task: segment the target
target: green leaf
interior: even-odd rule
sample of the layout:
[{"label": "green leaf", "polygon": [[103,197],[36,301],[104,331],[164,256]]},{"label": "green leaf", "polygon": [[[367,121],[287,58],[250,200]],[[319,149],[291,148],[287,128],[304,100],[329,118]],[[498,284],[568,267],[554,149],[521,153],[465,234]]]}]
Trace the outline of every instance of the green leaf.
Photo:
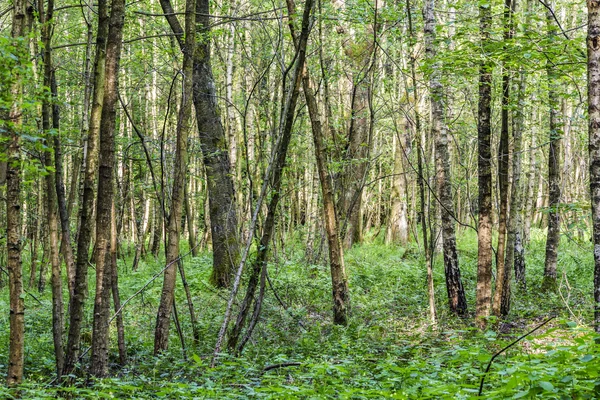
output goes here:
[{"label": "green leaf", "polygon": [[552,391],[554,390],[554,386],[549,382],[545,381],[541,381],[538,383],[540,387],[547,391]]}]

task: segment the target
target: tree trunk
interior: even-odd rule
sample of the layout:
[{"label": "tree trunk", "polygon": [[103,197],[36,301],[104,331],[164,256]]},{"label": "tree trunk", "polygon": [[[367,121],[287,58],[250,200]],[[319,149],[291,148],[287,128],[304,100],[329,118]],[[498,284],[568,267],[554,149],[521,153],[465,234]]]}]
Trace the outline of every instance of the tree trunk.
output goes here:
[{"label": "tree trunk", "polygon": [[171,204],[168,222],[168,232],[166,250],[166,262],[168,266],[165,270],[161,298],[157,316],[154,343],[154,354],[158,354],[168,349],[169,328],[171,315],[173,311],[173,306],[177,273],[177,264],[179,256],[179,244],[182,212],[185,200],[185,193],[187,165],[187,146],[188,136],[191,126],[193,78],[192,74],[193,68],[194,52],[200,50],[195,48],[195,41],[196,29],[194,13],[196,6],[196,0],[187,0],[185,15],[185,41],[182,49],[183,55],[183,88],[176,132],[177,136]]},{"label": "tree trunk", "polygon": [[[555,291],[557,288],[557,275],[556,271],[557,267],[558,249],[560,241],[560,214],[559,210],[561,193],[560,182],[560,144],[562,133],[558,119],[558,109],[559,105],[557,92],[558,76],[555,70],[556,68],[548,59],[547,63],[548,87],[548,97],[550,109],[549,123],[548,178],[548,204],[549,208],[548,215],[548,227],[546,245],[546,252],[543,283],[541,289]],[[554,25],[553,15],[548,11],[547,15],[548,25],[548,36],[551,42],[555,40],[557,28]]]},{"label": "tree trunk", "polygon": [[[485,59],[481,62],[479,74],[478,134],[478,176],[479,198],[478,244],[477,282],[476,299],[476,315],[479,327],[486,326],[485,318],[490,315],[491,302],[492,256],[492,185],[491,162],[491,101],[492,63]],[[483,49],[487,48],[490,42],[490,30],[492,19],[490,4],[486,3],[479,6],[480,26],[480,38]]]},{"label": "tree trunk", "polygon": [[96,224],[96,290],[94,306],[94,314],[92,338],[92,350],[90,364],[90,374],[99,377],[107,376],[108,367],[110,300],[112,281],[111,252],[111,213],[114,196],[114,179],[116,103],[118,98],[118,81],[122,42],[125,8],[125,0],[112,0],[107,44],[106,49],[106,69],[104,99],[101,118],[100,131],[100,150]]},{"label": "tree trunk", "polygon": [[[340,239],[333,187],[327,164],[327,153],[320,113],[308,69],[305,61],[302,76],[302,84],[311,122],[316,163],[323,197],[323,214],[328,244],[333,298],[333,320],[335,324],[347,326],[349,306],[349,292],[348,281],[345,268],[343,249]],[[287,0],[289,15],[295,15],[295,6],[293,0]],[[298,50],[299,40],[294,31],[293,21],[290,21],[289,26]]]},{"label": "tree trunk", "polygon": [[[52,153],[45,153],[45,166],[48,171],[45,178],[46,184],[46,214],[48,227],[51,269],[52,303],[52,327],[57,378],[62,376],[64,364],[63,333],[64,328],[63,301],[60,257],[59,250],[58,225],[56,203],[57,203],[58,185],[54,181],[62,179],[58,175],[58,171],[52,172]],[[58,106],[55,95],[56,84],[52,81],[54,77],[51,49],[51,34],[53,21],[54,1],[49,0],[45,11],[43,2],[39,2],[39,17],[41,25],[41,37],[44,48],[43,56],[44,68],[44,87],[51,87],[53,104],[50,103],[50,99],[46,98],[42,103],[42,128],[46,136],[46,143],[50,148],[51,113],[52,117],[55,139],[58,135]],[[60,153],[55,150],[54,157],[60,157]],[[55,160],[54,165],[63,163]]]},{"label": "tree trunk", "polygon": [[[437,185],[442,224],[442,233],[444,264],[449,305],[451,312],[464,317],[467,312],[467,302],[461,278],[456,247],[454,204],[452,193],[452,186],[450,172],[450,156],[448,148],[448,139],[447,130],[444,120],[443,87],[440,81],[440,65],[435,63],[430,78],[430,89],[431,115],[432,121],[431,134],[435,141],[437,173]],[[426,57],[431,61],[435,62],[436,51],[436,37],[435,33],[436,25],[434,10],[435,0],[427,0],[424,10],[426,50]]]},{"label": "tree trunk", "polygon": [[89,249],[92,237],[92,233],[94,206],[94,200],[96,189],[96,178],[98,171],[98,144],[100,128],[100,123],[104,98],[104,88],[106,49],[106,39],[108,32],[108,9],[106,0],[99,0],[97,9],[98,17],[98,24],[96,40],[96,51],[94,69],[94,86],[92,108],[90,115],[89,133],[87,141],[85,172],[82,177],[83,181],[83,196],[80,204],[79,219],[79,232],[78,236],[74,291],[70,304],[70,318],[64,374],[70,374],[78,361],[85,299],[87,294],[87,280]]},{"label": "tree trunk", "polygon": [[[10,331],[9,336],[9,356],[8,360],[7,383],[9,387],[15,386],[21,383],[23,377],[24,357],[24,308],[21,253],[19,222],[21,211],[20,195],[21,191],[20,146],[19,140],[22,123],[22,108],[23,76],[15,75],[10,90],[13,101],[8,115],[10,123],[6,133],[7,146],[6,153],[7,160],[6,175],[6,237],[8,257],[7,264],[9,279],[9,305],[10,309],[9,320]],[[19,59],[16,63],[21,64],[21,60],[28,56],[19,42],[27,36],[27,3],[23,0],[14,0],[13,5],[12,36],[15,47],[19,50]]]},{"label": "tree trunk", "polygon": [[595,267],[594,272],[594,327],[596,332],[600,333],[600,0],[588,0],[588,26],[587,43],[588,65],[588,101],[589,129],[590,186],[593,226],[594,258]]},{"label": "tree trunk", "polygon": [[118,280],[117,251],[117,234],[116,211],[114,199],[111,208],[111,229],[110,262],[110,267],[112,268],[111,279],[111,288],[113,300],[113,305],[116,315],[117,334],[119,354],[119,362],[120,366],[124,366],[127,361],[127,355],[125,342],[124,329],[123,314],[119,311],[121,307],[120,295],[119,291]]},{"label": "tree trunk", "polygon": [[[501,307],[507,272],[505,266],[505,257],[507,234],[507,221],[509,209],[509,122],[510,92],[510,72],[507,61],[502,63],[502,99],[501,122],[501,132],[500,141],[498,149],[498,178],[500,209],[499,215],[498,234],[498,241],[496,259],[496,289],[494,294],[492,307],[494,315],[501,316]],[[513,16],[515,4],[515,0],[505,0],[504,11],[504,39],[505,43],[511,41],[514,35],[514,31]]]},{"label": "tree trunk", "polygon": [[512,169],[511,195],[507,228],[507,240],[505,262],[505,270],[500,309],[500,316],[507,316],[510,310],[511,296],[511,277],[513,266],[515,270],[515,277],[518,283],[524,282],[524,256],[522,242],[522,233],[523,226],[521,214],[522,210],[523,186],[521,182],[522,135],[524,123],[524,97],[526,86],[526,80],[525,73],[521,70],[518,90],[517,107],[514,118],[513,130]]},{"label": "tree trunk", "polygon": [[[255,305],[254,314],[256,319],[260,313],[263,289],[257,299],[254,298],[260,275],[266,276],[267,261],[274,230],[279,200],[282,177],[286,162],[287,152],[291,139],[297,101],[299,94],[302,73],[306,56],[306,49],[309,31],[309,17],[313,4],[313,0],[306,0],[302,23],[302,28],[297,47],[296,65],[293,71],[288,88],[283,88],[289,94],[282,109],[285,111],[281,116],[279,127],[279,137],[272,162],[266,174],[261,193],[263,199],[267,189],[270,186],[271,199],[267,207],[267,215],[263,227],[263,231],[255,260],[252,265],[251,275],[243,302],[240,307],[236,323],[230,335],[228,343],[229,348],[241,352],[255,325],[251,324],[241,345],[236,348],[237,343],[253,301]],[[224,320],[218,336],[212,363],[214,367],[216,356],[220,350],[229,321],[233,299],[239,286],[243,265],[248,253],[249,247],[247,244],[241,265],[238,270]],[[255,229],[256,213],[253,217],[253,224],[251,231]]]}]

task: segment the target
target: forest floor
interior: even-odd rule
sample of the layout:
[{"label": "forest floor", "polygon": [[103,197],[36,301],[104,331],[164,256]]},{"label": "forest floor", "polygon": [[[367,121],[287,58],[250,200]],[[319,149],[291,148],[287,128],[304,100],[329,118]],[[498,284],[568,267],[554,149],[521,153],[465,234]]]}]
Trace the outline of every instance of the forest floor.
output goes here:
[{"label": "forest floor", "polygon": [[[352,317],[348,328],[331,324],[331,295],[328,268],[322,265],[308,265],[302,247],[278,248],[269,270],[272,287],[267,287],[262,319],[242,356],[237,358],[223,354],[216,368],[209,368],[211,354],[224,312],[228,291],[217,291],[208,284],[211,262],[209,252],[185,260],[185,268],[199,321],[200,341],[194,345],[183,290],[178,290],[178,311],[186,341],[187,357],[185,361],[176,330],[172,326],[170,351],[157,358],[152,355],[155,319],[162,282],[161,276],[129,302],[124,311],[128,363],[124,368],[117,365],[116,335],[113,339],[111,378],[86,383],[82,377],[73,386],[60,388],[52,386],[54,367],[51,327],[51,296],[49,288],[42,294],[32,289],[26,297],[26,335],[25,382],[19,395],[27,399],[56,398],[192,398],[205,399],[242,398],[362,399],[367,398],[456,399],[476,397],[484,370],[494,353],[554,315],[550,322],[497,357],[486,377],[483,392],[483,398],[600,398],[600,341],[588,327],[591,321],[593,268],[591,242],[563,237],[559,254],[559,293],[541,293],[539,289],[544,263],[544,236],[535,230],[527,254],[527,291],[514,289],[511,316],[500,324],[492,322],[486,331],[475,329],[472,318],[461,320],[448,313],[441,255],[435,259],[435,281],[439,323],[434,328],[429,324],[426,295],[426,271],[417,247],[402,248],[373,243],[353,248],[346,256],[351,291]],[[131,258],[126,256],[126,262],[119,261],[121,297],[125,301],[162,269],[162,264],[148,257],[135,272],[130,270]],[[477,247],[475,234],[464,233],[459,236],[460,265],[471,313],[474,308]],[[0,359],[0,364],[6,364],[8,348],[8,295],[5,287],[0,294]],[[265,366],[289,362],[300,364],[265,371]],[[11,398],[14,393],[0,385],[0,398]],[[5,380],[6,365],[0,365],[0,382]],[[88,329],[82,336],[87,346],[91,335]],[[87,327],[93,314],[88,300]]]}]

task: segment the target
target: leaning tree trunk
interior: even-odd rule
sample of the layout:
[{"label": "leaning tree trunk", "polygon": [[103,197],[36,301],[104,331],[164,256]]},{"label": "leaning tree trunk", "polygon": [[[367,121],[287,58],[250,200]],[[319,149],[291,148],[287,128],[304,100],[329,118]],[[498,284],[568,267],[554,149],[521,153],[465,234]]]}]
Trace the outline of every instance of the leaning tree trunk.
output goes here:
[{"label": "leaning tree trunk", "polygon": [[464,317],[467,312],[467,302],[461,278],[456,247],[454,203],[452,193],[452,186],[450,172],[450,156],[448,146],[448,135],[444,120],[443,87],[440,81],[440,65],[434,62],[436,53],[435,44],[436,37],[435,33],[436,25],[434,10],[435,6],[435,0],[427,0],[424,9],[425,28],[426,56],[428,60],[434,61],[433,70],[430,76],[430,87],[431,116],[432,120],[431,133],[435,141],[437,172],[437,185],[442,224],[442,230],[443,250],[446,282],[449,304],[451,312]]},{"label": "leaning tree trunk", "polygon": [[173,306],[177,273],[177,263],[179,256],[179,244],[182,212],[185,200],[185,192],[187,164],[187,144],[188,136],[191,125],[193,78],[192,77],[196,27],[194,14],[196,6],[196,0],[187,0],[185,15],[185,40],[183,50],[183,89],[176,131],[177,137],[174,170],[173,187],[171,197],[171,206],[168,220],[166,254],[166,260],[167,266],[165,270],[161,298],[157,316],[154,343],[154,355],[167,350],[168,344],[170,320]]},{"label": "leaning tree trunk", "polygon": [[[292,132],[297,101],[299,93],[302,72],[305,60],[309,28],[309,17],[313,2],[312,0],[307,0],[302,23],[302,32],[297,45],[297,64],[292,76],[287,101],[284,107],[285,112],[282,116],[280,127],[280,140],[278,144],[272,166],[272,175],[270,179],[271,199],[268,205],[266,217],[256,259],[252,262],[252,271],[244,299],[240,307],[240,311],[228,340],[228,347],[240,353],[251,334],[261,310],[264,279],[261,279],[261,294],[255,299],[255,294],[259,281],[259,275],[266,276],[267,260],[274,231],[280,194],[281,183],[286,162],[288,148],[291,140]],[[253,320],[250,324],[245,336],[238,347],[237,343],[253,301],[254,304]],[[221,337],[219,337],[216,348],[220,346]],[[224,325],[229,321],[225,321]]]},{"label": "leaning tree trunk", "polygon": [[[9,324],[10,328],[9,339],[9,356],[8,360],[7,383],[8,387],[20,384],[23,376],[24,358],[24,308],[21,253],[19,223],[21,212],[20,194],[21,190],[20,147],[19,140],[22,123],[22,110],[23,81],[24,77],[17,73],[13,77],[13,82],[10,89],[11,96],[13,100],[8,117],[10,123],[5,134],[7,142],[6,155],[7,159],[6,174],[6,237],[8,257],[7,264],[9,279]],[[13,5],[12,38],[18,52],[17,68],[28,56],[23,44],[19,43],[27,36],[27,2],[23,0],[14,0]],[[19,72],[19,67],[14,70]]]},{"label": "leaning tree trunk", "polygon": [[[303,90],[307,105],[311,122],[313,137],[315,156],[321,186],[323,202],[323,216],[325,220],[325,229],[327,236],[332,285],[333,303],[333,320],[335,324],[346,325],[348,320],[349,296],[348,280],[345,269],[343,250],[339,233],[339,227],[335,205],[334,191],[327,164],[327,153],[324,133],[318,106],[308,69],[305,62],[302,79]],[[294,40],[298,46],[299,42],[292,20],[289,25]],[[291,16],[295,14],[295,6],[293,0],[288,0],[288,10]]]},{"label": "leaning tree trunk", "polygon": [[600,0],[588,0],[588,28],[587,43],[588,65],[588,100],[589,130],[590,188],[593,225],[594,259],[595,264],[594,277],[594,325],[596,332],[600,333]]},{"label": "leaning tree trunk", "polygon": [[[491,101],[492,63],[485,59],[481,62],[479,74],[478,134],[478,174],[479,196],[478,249],[476,304],[476,315],[479,326],[485,326],[485,318],[490,315],[491,304],[492,254],[492,185],[491,162]],[[480,5],[479,9],[480,25],[480,39],[483,49],[487,48],[490,42],[490,30],[492,19],[491,10],[488,3]]]},{"label": "leaning tree trunk", "polygon": [[118,81],[125,10],[125,0],[112,0],[106,53],[106,69],[104,99],[101,118],[100,131],[100,149],[96,228],[96,288],[92,337],[92,351],[90,363],[90,372],[93,376],[102,377],[106,375],[108,371],[109,330],[110,302],[112,284],[111,249],[111,216],[114,193],[114,169],[116,106],[118,95]]},{"label": "leaning tree trunk", "polygon": [[[548,182],[549,194],[548,201],[549,205],[548,218],[548,227],[546,245],[546,255],[542,288],[546,290],[556,291],[557,279],[557,266],[558,250],[560,239],[560,216],[559,209],[561,193],[560,182],[560,144],[562,132],[559,127],[558,114],[558,109],[559,105],[557,91],[557,84],[558,76],[555,70],[557,68],[548,60],[547,65],[549,112],[549,139],[548,162]],[[551,43],[556,37],[556,28],[554,25],[553,15],[548,12],[548,36]]]},{"label": "leaning tree trunk", "polygon": [[79,212],[79,231],[77,245],[77,256],[75,268],[75,277],[74,292],[70,301],[69,326],[64,373],[69,375],[79,360],[80,343],[85,299],[88,287],[87,279],[89,251],[92,235],[92,221],[94,209],[94,199],[96,191],[96,175],[98,171],[98,145],[101,115],[103,106],[106,50],[106,39],[108,32],[108,9],[106,0],[98,0],[97,12],[98,16],[98,24],[96,42],[96,50],[94,70],[94,86],[92,108],[90,115],[90,119],[85,162],[85,171],[82,176],[83,184],[83,194]]},{"label": "leaning tree trunk", "polygon": [[[226,139],[220,116],[217,109],[215,82],[212,73],[210,47],[209,0],[197,0],[196,5],[196,23],[200,28],[202,38],[197,44],[194,52],[193,69],[194,88],[193,97],[199,135],[206,172],[213,254],[213,269],[210,280],[218,287],[226,287],[230,285],[232,272],[239,259],[239,245],[234,183],[232,179]],[[181,48],[183,49],[183,30],[173,10],[170,0],[159,0],[172,31],[176,34]]]}]

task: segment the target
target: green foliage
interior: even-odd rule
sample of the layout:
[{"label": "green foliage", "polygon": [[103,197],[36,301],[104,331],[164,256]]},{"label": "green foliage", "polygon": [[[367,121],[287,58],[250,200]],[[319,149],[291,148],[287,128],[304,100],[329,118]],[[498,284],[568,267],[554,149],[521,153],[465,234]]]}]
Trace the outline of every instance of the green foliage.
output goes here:
[{"label": "green foliage", "polygon": [[[346,257],[352,295],[352,320],[346,328],[331,325],[329,269],[321,265],[306,265],[299,245],[279,254],[270,267],[271,284],[285,304],[284,309],[269,289],[265,300],[263,318],[243,356],[238,358],[223,353],[216,369],[209,368],[211,350],[223,314],[226,292],[217,292],[208,285],[211,263],[210,253],[185,262],[188,279],[199,318],[200,344],[191,345],[189,320],[183,311],[179,313],[188,344],[188,361],[183,360],[180,346],[173,329],[169,352],[159,357],[152,356],[153,329],[161,279],[155,281],[125,308],[126,336],[129,358],[127,367],[119,368],[113,363],[113,377],[87,384],[84,376],[72,387],[60,388],[47,385],[54,371],[52,348],[50,292],[26,297],[26,384],[20,388],[23,398],[198,398],[336,398],[355,399],[380,398],[467,399],[477,394],[482,373],[493,354],[553,313],[560,314],[549,326],[526,338],[497,358],[485,380],[484,397],[492,399],[517,398],[597,398],[600,393],[600,338],[585,326],[590,317],[589,244],[572,245],[565,240],[559,261],[559,289],[557,294],[541,294],[538,289],[542,277],[544,247],[541,232],[533,231],[533,243],[528,249],[528,293],[515,290],[511,317],[482,333],[472,325],[471,319],[459,320],[447,312],[441,257],[436,256],[435,279],[440,324],[436,329],[428,325],[424,262],[414,243],[407,248],[370,244],[352,249]],[[142,262],[137,272],[129,271],[130,258],[119,263],[122,298],[127,298],[161,268],[161,263],[148,259]],[[470,232],[459,235],[459,255],[469,302],[473,305],[476,262],[476,236]],[[0,360],[7,360],[8,325],[7,314],[1,314],[0,322]],[[263,371],[264,365],[298,361],[300,365]],[[0,308],[8,308],[7,292],[2,291]],[[16,394],[0,386],[0,397],[7,398]],[[178,304],[184,305],[183,290],[178,290]],[[91,305],[86,314],[87,325],[91,322]],[[117,360],[116,348],[112,348],[111,359]]]}]

